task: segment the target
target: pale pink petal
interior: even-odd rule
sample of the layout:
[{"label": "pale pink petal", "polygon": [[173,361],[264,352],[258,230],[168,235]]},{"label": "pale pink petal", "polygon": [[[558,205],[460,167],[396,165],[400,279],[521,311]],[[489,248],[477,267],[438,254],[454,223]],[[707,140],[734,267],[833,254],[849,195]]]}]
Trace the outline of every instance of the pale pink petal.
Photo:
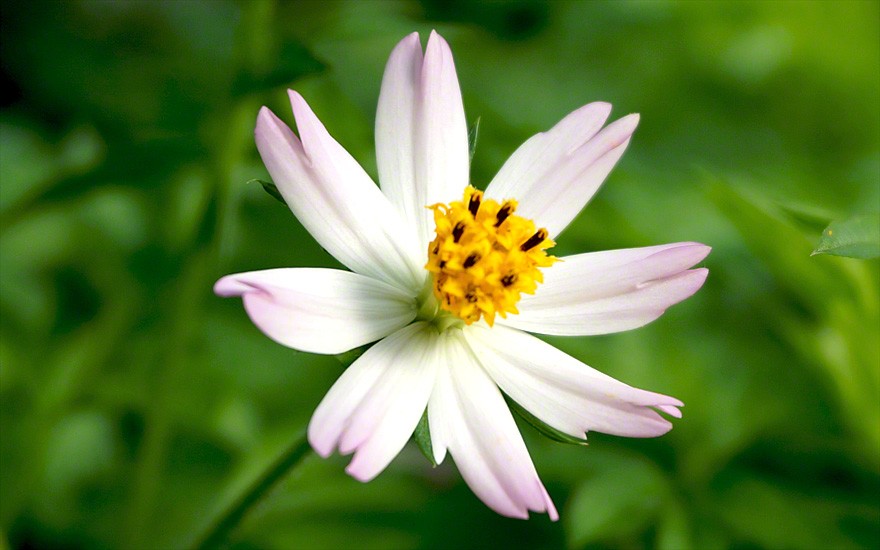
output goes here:
[{"label": "pale pink petal", "polygon": [[661,416],[655,408],[680,418],[678,408],[683,404],[675,398],[634,388],[601,373],[533,336],[516,330],[498,326],[491,329],[474,324],[465,330],[467,341],[491,377],[507,395],[547,424],[569,435],[583,438],[588,430],[629,437],[656,437],[671,430],[672,424]]},{"label": "pale pink petal", "polygon": [[318,454],[325,457],[338,447],[342,454],[355,453],[346,471],[360,481],[368,481],[378,475],[399,452],[410,438],[426,408],[434,383],[438,362],[438,333],[424,322],[418,322],[399,330],[371,347],[346,370],[323,399],[311,419],[308,430],[309,441]]},{"label": "pale pink petal", "polygon": [[460,330],[450,330],[445,333],[446,366],[438,370],[436,385],[428,409],[433,448],[440,447],[451,454],[463,478],[477,496],[496,512],[509,517],[528,518],[528,511],[547,512],[552,520],[558,519],[558,514],[539,478],[520,434],[509,410],[499,390],[480,365],[466,343]]},{"label": "pale pink petal", "polygon": [[420,250],[425,250],[433,232],[432,214],[425,206],[459,199],[469,180],[469,164],[467,130],[459,85],[451,52],[445,40],[432,31],[423,57],[418,34],[414,33],[402,40],[393,51],[386,67],[380,94],[376,123],[377,162],[382,190],[418,235]]},{"label": "pale pink petal", "polygon": [[498,200],[513,198],[519,202],[517,214],[535,221],[539,227],[545,227],[554,238],[571,222],[592,197],[624,152],[638,123],[638,115],[627,115],[598,132],[610,112],[610,105],[606,103],[593,103],[574,111],[547,132],[535,135],[514,152],[486,189],[486,196]]},{"label": "pale pink petal", "polygon": [[525,295],[517,305],[520,313],[497,321],[503,324],[532,332],[556,335],[589,335],[613,333],[640,327],[658,318],[669,307],[693,295],[703,284],[708,274],[706,268],[688,269],[705,258],[711,248],[698,243],[685,242],[658,246],[598,252],[569,256],[543,270],[544,281],[533,295]]},{"label": "pale pink petal", "polygon": [[301,140],[265,106],[259,113],[255,134],[257,146],[274,183],[297,218],[323,248],[353,271],[417,292],[424,282],[424,253],[394,208],[354,159],[331,137],[300,95],[290,91],[293,109]]},{"label": "pale pink petal", "polygon": [[308,268],[290,268],[240,273],[221,278],[215,285],[214,290],[220,296],[241,296],[246,310],[255,325],[272,339],[286,346],[304,351],[327,354],[336,354],[377,340],[408,324],[416,315],[415,300],[405,292],[392,285],[358,274],[341,270]]}]

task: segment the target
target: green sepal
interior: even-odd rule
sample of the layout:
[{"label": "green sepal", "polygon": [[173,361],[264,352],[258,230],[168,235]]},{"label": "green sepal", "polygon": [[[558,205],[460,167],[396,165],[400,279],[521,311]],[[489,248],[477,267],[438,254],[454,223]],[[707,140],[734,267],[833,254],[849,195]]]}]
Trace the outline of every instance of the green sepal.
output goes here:
[{"label": "green sepal", "polygon": [[880,213],[875,213],[857,215],[843,220],[833,222],[824,230],[816,248],[811,255],[820,255],[824,254],[863,259],[870,259],[880,257]]},{"label": "green sepal", "polygon": [[428,418],[427,409],[423,414],[413,434],[413,438],[420,450],[433,466],[437,466],[433,453]]},{"label": "green sepal", "polygon": [[282,203],[286,205],[286,202],[274,183],[258,179],[253,179],[246,182],[249,184],[259,183],[266,192],[271,196]]},{"label": "green sepal", "polygon": [[472,160],[474,155],[479,132],[481,117],[477,117],[474,123],[470,128],[468,132],[469,154],[469,160],[473,161]]},{"label": "green sepal", "polygon": [[575,437],[554,428],[533,415],[505,394],[505,398],[510,408],[518,415],[535,428],[538,432],[552,440],[563,443],[585,446],[588,445],[587,439]]},{"label": "green sepal", "polygon": [[361,346],[339,354],[334,355],[335,358],[346,367],[346,368],[352,364],[371,347],[372,343],[367,345]]}]

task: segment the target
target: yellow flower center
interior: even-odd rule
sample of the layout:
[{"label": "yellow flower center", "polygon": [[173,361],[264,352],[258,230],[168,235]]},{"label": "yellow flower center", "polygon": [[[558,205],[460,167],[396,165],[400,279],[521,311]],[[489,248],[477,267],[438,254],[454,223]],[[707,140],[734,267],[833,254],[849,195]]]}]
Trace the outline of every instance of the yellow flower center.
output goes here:
[{"label": "yellow flower center", "polygon": [[484,317],[489,325],[493,325],[496,313],[506,318],[507,313],[518,313],[516,305],[523,293],[533,294],[544,278],[539,268],[551,266],[557,259],[545,251],[556,244],[549,238],[546,229],[537,229],[533,221],[514,214],[517,204],[515,200],[507,200],[500,204],[492,199],[483,199],[483,192],[469,186],[465,190],[463,200],[429,206],[433,210],[437,237],[429,244],[426,268],[433,276],[433,292],[441,308],[454,314],[468,325]]}]

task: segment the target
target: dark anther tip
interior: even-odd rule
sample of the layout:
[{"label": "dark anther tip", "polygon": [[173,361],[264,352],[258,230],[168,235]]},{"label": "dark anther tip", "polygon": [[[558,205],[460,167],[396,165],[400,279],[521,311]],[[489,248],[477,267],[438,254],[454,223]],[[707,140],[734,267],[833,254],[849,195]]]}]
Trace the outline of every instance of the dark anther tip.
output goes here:
[{"label": "dark anther tip", "polygon": [[459,221],[453,228],[452,232],[453,238],[455,243],[458,243],[462,236],[465,228],[464,222]]},{"label": "dark anther tip", "polygon": [[499,210],[496,216],[497,220],[493,227],[498,227],[509,217],[513,210],[513,206],[509,203],[505,203]]},{"label": "dark anther tip", "polygon": [[471,195],[469,200],[468,209],[472,216],[476,217],[481,204],[481,196],[478,192]]},{"label": "dark anther tip", "polygon": [[538,245],[547,238],[547,232],[544,228],[540,229],[525,242],[521,246],[521,251],[527,251],[534,247]]},{"label": "dark anther tip", "polygon": [[481,259],[479,255],[475,253],[471,253],[464,261],[463,266],[466,269],[471,267],[474,265]]}]

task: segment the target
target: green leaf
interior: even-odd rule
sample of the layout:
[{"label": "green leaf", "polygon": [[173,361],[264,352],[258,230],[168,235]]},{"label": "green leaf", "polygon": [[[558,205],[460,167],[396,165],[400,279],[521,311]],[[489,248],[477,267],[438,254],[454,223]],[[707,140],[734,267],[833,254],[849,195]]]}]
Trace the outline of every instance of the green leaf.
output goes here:
[{"label": "green leaf", "polygon": [[249,184],[257,183],[261,185],[264,190],[271,196],[282,203],[286,205],[286,202],[274,183],[258,179],[253,179],[246,182]]},{"label": "green leaf", "polygon": [[368,344],[333,356],[347,368],[349,366],[371,347],[372,344]]},{"label": "green leaf", "polygon": [[718,492],[711,502],[713,508],[707,512],[720,519],[735,535],[737,540],[746,541],[759,548],[858,548],[849,538],[845,525],[856,517],[857,509],[852,504],[819,497],[807,491],[770,479],[765,480],[748,471],[731,472],[724,482],[726,488]]},{"label": "green leaf", "polygon": [[469,159],[472,161],[475,151],[477,141],[479,133],[479,129],[481,117],[477,117],[474,123],[470,128],[468,132],[469,154]]},{"label": "green leaf", "polygon": [[432,465],[436,467],[437,464],[434,458],[428,420],[427,409],[423,414],[413,434],[413,438],[423,455],[430,461]]},{"label": "green leaf", "polygon": [[847,219],[833,222],[824,230],[817,247],[810,255],[819,255],[824,254],[864,259],[880,257],[880,212],[856,215]]},{"label": "green leaf", "polygon": [[632,539],[657,524],[657,515],[669,502],[669,482],[661,471],[646,459],[619,456],[620,461],[610,465],[601,466],[596,473],[574,489],[565,513],[566,533],[570,548],[581,548],[589,544]]},{"label": "green leaf", "polygon": [[547,424],[533,415],[517,403],[512,399],[505,395],[505,398],[510,408],[543,435],[557,442],[584,446],[588,445],[587,439],[575,437],[558,430]]}]

